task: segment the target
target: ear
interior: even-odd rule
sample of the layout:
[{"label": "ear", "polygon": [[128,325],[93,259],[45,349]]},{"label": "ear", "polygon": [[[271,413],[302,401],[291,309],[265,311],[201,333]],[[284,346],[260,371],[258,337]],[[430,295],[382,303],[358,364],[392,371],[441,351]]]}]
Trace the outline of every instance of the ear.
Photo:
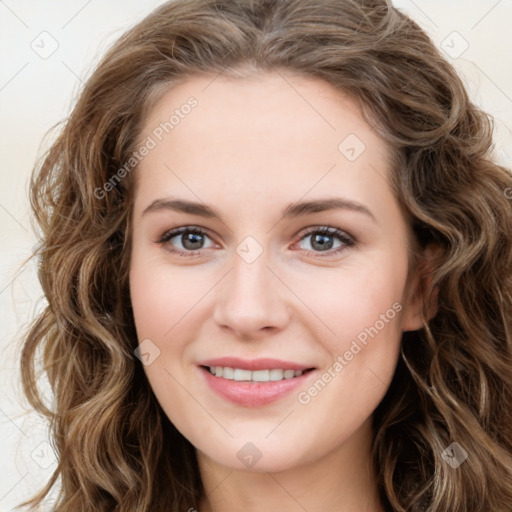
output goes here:
[{"label": "ear", "polygon": [[425,302],[428,298],[426,295],[432,278],[431,273],[434,267],[433,262],[443,251],[443,247],[439,244],[430,242],[424,250],[422,259],[418,264],[410,281],[404,300],[404,311],[402,319],[402,331],[414,331],[423,328],[424,323],[434,317],[437,312],[438,306],[438,291],[437,287],[433,290],[427,310],[427,317],[425,318],[423,309]]}]

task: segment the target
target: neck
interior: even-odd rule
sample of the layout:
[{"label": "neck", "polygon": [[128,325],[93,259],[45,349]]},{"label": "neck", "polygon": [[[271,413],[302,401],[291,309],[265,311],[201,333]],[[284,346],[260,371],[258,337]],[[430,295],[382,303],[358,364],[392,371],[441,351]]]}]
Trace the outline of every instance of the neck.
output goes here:
[{"label": "neck", "polygon": [[289,512],[323,512],[327,510],[339,512],[384,512],[378,494],[371,458],[371,423],[367,422],[366,427],[361,429],[348,440],[324,456],[285,470],[270,472],[242,471],[221,466],[204,454],[198,451],[198,459],[205,495],[200,505],[199,512],[261,512],[261,510],[285,510]]}]

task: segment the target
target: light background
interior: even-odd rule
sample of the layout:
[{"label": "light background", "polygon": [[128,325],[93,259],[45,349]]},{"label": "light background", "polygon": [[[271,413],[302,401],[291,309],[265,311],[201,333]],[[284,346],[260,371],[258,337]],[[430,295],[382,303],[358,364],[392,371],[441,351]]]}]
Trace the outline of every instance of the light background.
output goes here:
[{"label": "light background", "polygon": [[[80,87],[105,51],[123,33],[163,1],[111,0],[107,2],[96,0],[0,0],[0,265],[0,498],[0,512],[8,511],[40,487],[50,476],[56,465],[48,442],[45,424],[35,413],[25,413],[27,407],[20,390],[18,367],[19,332],[41,307],[41,292],[33,263],[20,272],[20,265],[36,242],[31,226],[27,190],[28,177],[36,159],[49,144],[52,138],[45,138],[45,133],[69,113]],[[394,4],[409,14],[428,32],[435,43],[448,52],[447,59],[454,64],[466,83],[472,99],[495,117],[496,126],[495,137],[496,145],[495,158],[510,169],[512,158],[512,0],[395,0]]]}]

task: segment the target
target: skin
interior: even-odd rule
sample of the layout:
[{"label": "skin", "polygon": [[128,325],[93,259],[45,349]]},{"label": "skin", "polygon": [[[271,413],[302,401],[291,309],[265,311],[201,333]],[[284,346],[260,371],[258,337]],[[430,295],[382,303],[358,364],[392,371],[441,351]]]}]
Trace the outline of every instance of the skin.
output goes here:
[{"label": "skin", "polygon": [[[408,280],[408,252],[410,231],[388,183],[389,149],[364,120],[357,103],[319,79],[274,72],[242,78],[196,76],[164,93],[148,115],[140,135],[141,142],[192,95],[199,103],[142,161],[136,170],[130,279],[131,297],[139,341],[149,338],[161,353],[144,368],[152,389],[170,420],[195,447],[207,496],[200,511],[259,511],[263,510],[381,512],[370,457],[372,442],[371,415],[388,390],[397,362],[402,332],[421,328],[419,270],[414,268]],[[265,407],[240,407],[216,395],[205,383],[196,363],[210,358],[234,355],[246,359],[269,357],[294,361],[316,368],[300,391],[307,390],[367,327],[371,326],[397,302],[402,308],[307,405],[299,403],[296,391]],[[375,218],[356,210],[336,209],[283,219],[282,210],[293,202],[340,196],[364,205]],[[206,203],[220,213],[222,220],[164,209],[142,213],[155,199],[170,197]],[[158,243],[164,233],[183,226],[201,227],[206,233],[198,257],[170,253],[169,248],[192,251],[180,235],[165,243]],[[334,251],[345,244],[335,236],[326,238],[331,245],[323,251],[305,228],[334,226],[357,240],[335,255]],[[337,148],[348,134],[355,134],[367,148],[352,162]],[[235,251],[248,235],[255,239],[263,252],[250,264]],[[249,441],[261,452],[261,459],[249,469],[236,454]]]}]

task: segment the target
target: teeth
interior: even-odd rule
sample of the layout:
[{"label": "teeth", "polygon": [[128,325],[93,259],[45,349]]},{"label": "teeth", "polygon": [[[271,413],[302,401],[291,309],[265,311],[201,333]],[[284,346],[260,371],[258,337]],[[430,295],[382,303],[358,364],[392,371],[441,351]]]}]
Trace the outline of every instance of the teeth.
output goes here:
[{"label": "teeth", "polygon": [[[252,372],[248,370],[238,369],[234,369],[234,380],[239,381],[251,380],[251,376]],[[224,375],[225,373],[228,368],[224,368]]]},{"label": "teeth", "polygon": [[[260,370],[256,371],[248,372],[249,374],[249,378],[245,380],[251,380],[261,382],[266,382],[270,380],[270,375],[270,373],[276,371],[274,370]],[[272,380],[281,380],[279,379],[271,379]]]},{"label": "teeth", "polygon": [[209,368],[210,373],[218,377],[222,377],[226,379],[240,381],[266,382],[273,381],[279,381],[285,379],[289,379],[301,376],[304,372],[300,370],[293,370],[289,369],[285,370],[279,369],[270,369],[253,371],[236,368],[214,366]]},{"label": "teeth", "polygon": [[284,375],[284,371],[280,369],[273,369],[269,371],[269,380],[274,381],[278,381],[283,379]]},{"label": "teeth", "polygon": [[224,368],[223,369],[223,373],[224,374],[220,375],[226,379],[230,379],[230,380],[234,379],[234,371],[232,368],[226,367]]}]

